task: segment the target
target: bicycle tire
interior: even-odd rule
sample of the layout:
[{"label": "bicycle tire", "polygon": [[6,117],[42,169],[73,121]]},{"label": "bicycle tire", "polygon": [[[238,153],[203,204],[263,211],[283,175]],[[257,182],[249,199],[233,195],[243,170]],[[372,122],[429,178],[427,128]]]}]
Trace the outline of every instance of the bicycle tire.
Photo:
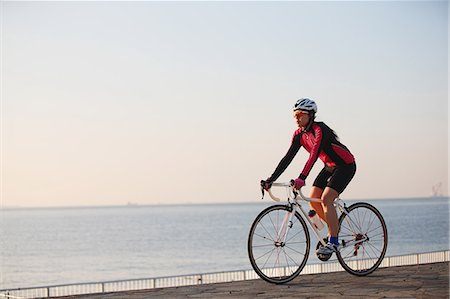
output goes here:
[{"label": "bicycle tire", "polygon": [[[298,276],[306,264],[309,255],[310,247],[310,236],[304,219],[296,212],[292,225],[287,234],[285,245],[279,242],[280,236],[277,227],[281,228],[279,220],[292,211],[292,207],[288,205],[273,205],[263,210],[255,219],[251,227],[248,238],[248,253],[251,265],[259,277],[270,283],[281,284],[288,282]],[[274,252],[277,257],[274,261],[269,262]],[[300,257],[301,261],[297,264],[297,257]],[[280,260],[280,254],[285,254],[283,255]],[[292,253],[291,257],[287,252]],[[283,266],[279,261],[282,260]]]},{"label": "bicycle tire", "polygon": [[344,246],[336,255],[339,262],[344,269],[349,273],[358,276],[365,276],[375,271],[381,263],[386,253],[388,241],[388,234],[386,225],[382,215],[375,207],[367,203],[360,202],[352,205],[347,208],[347,213],[342,213],[339,219],[339,239],[345,243],[366,239],[361,243],[350,246]]}]

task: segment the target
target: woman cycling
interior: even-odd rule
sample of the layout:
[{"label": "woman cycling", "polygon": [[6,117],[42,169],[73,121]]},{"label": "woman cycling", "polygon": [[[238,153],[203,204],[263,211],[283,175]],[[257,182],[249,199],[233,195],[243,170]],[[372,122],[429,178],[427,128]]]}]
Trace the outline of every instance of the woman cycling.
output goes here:
[{"label": "woman cycling", "polygon": [[320,158],[324,163],[324,167],[320,172],[314,182],[310,194],[310,198],[317,198],[321,199],[321,203],[317,202],[311,202],[310,205],[317,213],[328,225],[328,233],[329,237],[327,246],[317,249],[317,255],[330,255],[340,249],[338,238],[338,220],[336,211],[333,202],[344,190],[353,177],[356,171],[356,166],[354,157],[347,148],[339,141],[335,132],[322,122],[315,122],[315,115],[317,112],[317,104],[312,100],[305,98],[297,100],[293,108],[293,113],[298,129],[294,132],[290,148],[280,162],[271,176],[267,179],[261,181],[261,186],[265,189],[269,189],[274,181],[276,181],[289,165],[299,150],[302,145],[310,154],[309,158],[298,178],[294,179],[294,188],[299,189],[305,185],[305,181],[317,159]]}]

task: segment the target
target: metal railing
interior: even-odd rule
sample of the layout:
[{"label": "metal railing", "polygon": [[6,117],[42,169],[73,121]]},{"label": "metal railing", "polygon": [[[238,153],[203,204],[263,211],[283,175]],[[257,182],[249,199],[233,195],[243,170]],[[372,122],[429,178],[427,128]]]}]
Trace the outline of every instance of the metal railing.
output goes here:
[{"label": "metal railing", "polygon": [[[86,283],[58,285],[28,288],[21,288],[0,290],[0,297],[13,298],[46,298],[51,297],[114,292],[160,288],[184,286],[217,283],[258,279],[258,275],[252,270],[242,270],[238,271],[233,271],[198,274],[150,278]],[[450,259],[450,250],[443,251],[413,254],[397,256],[385,257],[380,267],[402,266],[442,262],[448,262]],[[307,264],[300,275],[326,273],[344,271],[338,262],[332,262],[316,264]]]}]

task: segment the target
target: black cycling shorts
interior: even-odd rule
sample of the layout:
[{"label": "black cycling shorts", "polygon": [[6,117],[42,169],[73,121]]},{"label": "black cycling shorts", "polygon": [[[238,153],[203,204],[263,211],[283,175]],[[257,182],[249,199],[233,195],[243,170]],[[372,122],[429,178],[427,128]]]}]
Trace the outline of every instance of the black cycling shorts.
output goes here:
[{"label": "black cycling shorts", "polygon": [[356,170],[356,163],[351,164],[332,167],[325,166],[320,172],[314,182],[313,186],[323,189],[325,189],[325,187],[329,187],[335,190],[340,194],[342,193],[352,179],[355,174]]}]

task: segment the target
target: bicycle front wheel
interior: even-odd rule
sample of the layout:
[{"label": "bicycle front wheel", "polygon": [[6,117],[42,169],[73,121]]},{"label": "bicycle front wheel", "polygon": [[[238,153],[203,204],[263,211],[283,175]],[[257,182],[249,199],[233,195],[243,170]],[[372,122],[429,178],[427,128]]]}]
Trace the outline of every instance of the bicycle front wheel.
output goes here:
[{"label": "bicycle front wheel", "polygon": [[257,216],[252,225],[249,233],[248,244],[248,252],[251,264],[256,273],[267,282],[279,284],[288,282],[298,276],[306,264],[308,258],[310,247],[310,235],[304,220],[296,211],[291,222],[290,217],[293,210],[292,206],[280,205],[274,205],[264,210]]},{"label": "bicycle front wheel", "polygon": [[363,276],[370,274],[378,268],[382,261],[386,253],[388,238],[386,224],[380,212],[374,207],[367,203],[356,203],[347,208],[347,214],[343,213],[339,219],[340,230],[339,233],[339,240],[343,242],[343,247],[337,254],[338,261],[346,271],[354,275]]}]

